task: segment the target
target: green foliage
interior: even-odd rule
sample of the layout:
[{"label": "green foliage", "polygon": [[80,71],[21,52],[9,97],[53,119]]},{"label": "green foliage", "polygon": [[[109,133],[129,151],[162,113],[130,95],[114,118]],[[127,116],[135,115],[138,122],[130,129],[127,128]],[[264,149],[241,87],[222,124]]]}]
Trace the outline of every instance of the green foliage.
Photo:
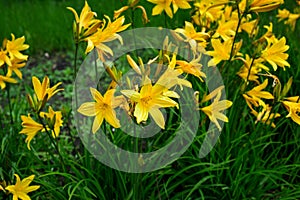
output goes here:
[{"label": "green foliage", "polygon": [[[42,186],[39,190],[31,193],[32,199],[135,199],[280,199],[300,199],[300,126],[284,117],[276,122],[276,128],[272,128],[261,123],[256,123],[250,114],[245,102],[237,88],[242,86],[243,82],[236,78],[236,73],[240,64],[236,61],[231,62],[232,68],[225,72],[224,80],[228,98],[234,103],[227,114],[229,121],[225,126],[215,147],[206,158],[199,159],[198,155],[205,133],[206,117],[201,116],[202,123],[192,144],[186,152],[176,161],[160,170],[142,174],[131,174],[112,169],[104,165],[94,158],[82,144],[75,128],[71,108],[71,101],[73,86],[73,54],[72,25],[73,15],[65,7],[70,6],[78,10],[82,7],[84,1],[0,1],[0,7],[5,8],[1,13],[0,22],[3,26],[0,33],[0,42],[12,32],[17,36],[25,35],[27,42],[30,46],[31,57],[26,67],[22,69],[24,79],[19,84],[11,85],[11,100],[14,124],[10,123],[6,91],[0,91],[0,180],[13,180],[13,173],[20,174],[22,178],[31,174],[36,174],[34,183]],[[65,163],[66,171],[62,169],[57,153],[49,138],[44,134],[38,134],[32,142],[32,151],[28,150],[25,143],[25,136],[19,134],[21,127],[20,115],[26,115],[30,109],[26,100],[26,94],[32,94],[31,79],[33,75],[41,78],[48,75],[52,83],[62,82],[64,92],[52,99],[51,104],[57,108],[62,110],[64,123],[61,135],[57,140],[60,153]],[[300,82],[299,66],[300,60],[299,25],[293,33],[281,23],[276,23],[275,11],[261,16],[261,23],[266,25],[270,20],[275,22],[274,32],[279,35],[286,36],[288,41],[291,68],[285,73],[277,74],[284,85],[292,74],[294,81],[289,96],[298,95],[300,91],[297,86]],[[161,146],[170,139],[177,126],[176,122],[178,115],[170,108],[170,118],[166,126],[173,125],[164,134],[158,135],[152,141],[152,150]],[[101,17],[104,13],[113,16],[113,10],[126,4],[122,1],[113,1],[117,4],[112,8],[113,3],[100,3],[92,0],[88,3]],[[116,132],[111,139],[125,149],[132,149],[132,143],[137,142],[132,138],[128,139],[120,132]],[[173,28],[179,23],[182,28],[185,16],[181,17],[180,13],[167,25]],[[147,26],[164,26],[163,16],[155,16]],[[188,77],[195,88],[203,88],[197,79]],[[0,191],[0,200],[8,197]],[[127,11],[125,16],[132,17],[131,13]],[[140,13],[133,17],[139,18]],[[141,26],[138,21],[136,26]],[[150,3],[145,4],[150,7]]]}]

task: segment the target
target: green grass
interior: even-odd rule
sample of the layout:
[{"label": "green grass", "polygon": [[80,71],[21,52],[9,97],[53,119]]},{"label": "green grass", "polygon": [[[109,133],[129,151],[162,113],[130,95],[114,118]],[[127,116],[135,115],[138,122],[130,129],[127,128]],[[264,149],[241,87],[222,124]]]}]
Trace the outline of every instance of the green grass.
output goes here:
[{"label": "green grass", "polygon": [[[2,26],[0,33],[0,39],[7,38],[11,39],[10,34],[13,33],[18,37],[25,35],[27,43],[30,43],[30,53],[36,53],[40,51],[46,51],[50,52],[54,51],[72,49],[74,45],[72,37],[72,22],[74,18],[72,13],[65,8],[69,6],[76,9],[79,13],[84,4],[84,0],[76,1],[48,0],[31,0],[17,1],[13,0],[11,1],[0,1],[1,15],[0,23]],[[104,12],[111,17],[113,16],[113,8],[107,4],[102,4],[95,0],[91,0],[89,3],[93,10],[97,11],[98,17],[103,17]],[[114,4],[121,6],[119,1],[114,1]]]},{"label": "green grass", "polygon": [[[106,166],[94,158],[83,145],[74,126],[73,112],[71,108],[73,76],[74,43],[72,39],[72,13],[65,8],[69,5],[79,11],[83,5],[85,1],[33,1],[26,0],[22,1],[0,1],[1,12],[0,23],[2,27],[0,31],[0,40],[6,37],[10,38],[10,33],[14,33],[18,37],[26,35],[26,43],[30,45],[28,52],[31,56],[27,65],[22,71],[24,79],[17,84],[10,86],[12,110],[14,123],[10,124],[8,104],[6,90],[0,90],[0,153],[0,180],[13,180],[13,174],[18,173],[23,178],[35,173],[34,184],[42,185],[40,189],[30,194],[32,199],[152,199],[255,199],[300,199],[300,126],[283,116],[288,114],[282,106],[278,108],[283,117],[275,120],[277,127],[273,128],[261,123],[256,123],[239,90],[243,83],[236,74],[242,64],[238,61],[229,62],[222,74],[226,88],[228,100],[233,101],[233,106],[226,112],[230,122],[225,124],[221,135],[215,147],[206,157],[199,159],[198,154],[204,138],[209,119],[201,113],[201,125],[192,144],[188,149],[179,159],[159,170],[141,174],[127,173],[116,170]],[[33,74],[41,79],[45,74],[50,77],[51,85],[61,81],[65,91],[53,98],[50,103],[55,110],[62,110],[64,118],[64,125],[58,141],[59,149],[65,163],[66,171],[62,169],[58,156],[48,137],[43,133],[36,136],[32,142],[32,151],[28,150],[24,141],[26,137],[17,133],[22,129],[20,115],[26,115],[30,110],[25,94],[33,92],[31,81]],[[267,25],[271,20],[274,25],[274,32],[276,36],[286,36],[289,49],[289,62],[292,66],[284,72],[279,69],[276,73],[284,85],[290,76],[294,77],[293,87],[287,96],[300,95],[300,89],[296,86],[300,85],[300,59],[299,20],[295,31],[291,32],[283,23],[277,23],[276,10],[261,15],[261,25]],[[170,127],[167,131],[148,140],[139,140],[138,142],[149,142],[149,151],[161,147],[171,139],[179,123],[179,116],[171,108],[172,117],[167,123]],[[125,149],[134,150],[133,143],[137,142],[134,138],[125,136],[122,131],[117,131],[110,139]],[[113,15],[112,3],[100,3],[94,0],[88,2],[101,19],[104,14]],[[167,21],[167,25],[174,28],[176,24],[183,28],[183,19],[188,19],[189,14],[181,11],[173,21]],[[147,26],[165,26],[164,15],[153,17]],[[197,79],[189,76],[194,88],[204,91],[203,86]],[[115,1],[119,9],[126,1]],[[145,3],[149,14],[152,7],[151,3]],[[140,27],[139,14],[135,16],[137,22],[135,26]],[[82,52],[85,46],[81,46],[80,62],[84,56]],[[0,199],[8,197],[0,191]],[[126,11],[126,16],[130,19],[131,13]],[[292,8],[291,4],[286,3],[287,7]],[[261,26],[259,31],[265,32]],[[43,52],[49,52],[49,57]],[[110,131],[109,125],[106,130]]]}]

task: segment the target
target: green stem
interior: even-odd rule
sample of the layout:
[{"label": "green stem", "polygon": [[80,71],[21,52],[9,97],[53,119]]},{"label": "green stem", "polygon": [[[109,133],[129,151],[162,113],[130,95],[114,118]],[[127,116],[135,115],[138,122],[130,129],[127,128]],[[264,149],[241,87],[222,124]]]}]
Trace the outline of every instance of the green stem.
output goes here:
[{"label": "green stem", "polygon": [[10,98],[11,100],[10,95],[10,86],[11,85],[7,84],[7,98],[9,107],[10,117],[11,124],[15,123],[14,122],[12,112],[12,107],[11,102]]},{"label": "green stem", "polygon": [[4,127],[2,119],[2,113],[0,116],[0,128],[3,128]]},{"label": "green stem", "polygon": [[[94,57],[94,64],[95,72],[95,76],[96,78],[98,73],[97,66],[97,54],[96,50],[93,51]],[[97,89],[99,92],[100,88],[99,82],[95,85],[97,85]]]},{"label": "green stem", "polygon": [[75,106],[77,109],[78,105],[77,91],[76,82],[77,66],[77,61],[78,51],[78,47],[79,47],[78,43],[75,43],[75,48],[74,63],[74,77],[75,89],[74,87],[75,91],[74,89],[75,95],[75,104],[76,102]]},{"label": "green stem", "polygon": [[135,28],[134,17],[135,19],[134,10],[135,9],[131,8],[131,26],[133,33],[134,48],[135,56],[138,57],[138,53],[136,47],[137,46],[136,43]]},{"label": "green stem", "polygon": [[246,83],[248,83],[251,72],[251,70],[255,60],[255,54],[252,58],[252,62],[251,62],[247,76]]},{"label": "green stem", "polygon": [[158,183],[157,174],[155,175],[156,177],[155,176],[156,181],[156,185],[158,193],[158,199],[161,200],[161,196]]},{"label": "green stem", "polygon": [[[281,104],[277,104],[277,105],[271,107],[270,112],[266,121],[265,122],[266,125],[269,120],[270,120],[270,122],[268,126],[269,127],[271,127],[277,113],[278,113],[278,109],[280,105]],[[274,113],[273,118],[270,119],[271,115],[273,110],[274,110]],[[264,117],[263,115],[262,119]]]},{"label": "green stem", "polygon": [[38,112],[37,116],[38,114],[38,118],[43,127],[51,142],[54,146],[56,150],[58,155],[59,155],[60,160],[63,170],[63,172],[66,172],[65,165],[62,155],[60,153],[59,148],[57,144],[54,140],[47,128],[40,115],[39,114]]},{"label": "green stem", "polygon": [[164,13],[164,23],[165,27],[163,28],[168,28],[167,19],[167,15],[165,11]]},{"label": "green stem", "polygon": [[[79,108],[78,107],[78,103],[77,88],[76,80],[77,70],[77,62],[78,52],[79,44],[76,39],[75,43],[75,47],[74,62],[74,87],[75,85],[74,89],[75,103],[75,109]],[[76,150],[76,144],[75,146],[76,140],[76,139],[72,134],[70,130],[70,135],[74,148],[74,149],[76,152],[76,153],[79,157],[79,159],[81,155],[80,154],[78,150]],[[77,126],[79,126],[79,122],[77,118],[76,119]],[[76,112],[76,111],[77,110],[73,111]]]},{"label": "green stem", "polygon": [[[10,117],[11,124],[13,124],[14,123],[12,113],[12,107],[10,97],[10,84],[8,83],[6,88],[7,90],[7,98],[9,107]],[[7,72],[7,70],[4,66],[3,71],[5,75]]]},{"label": "green stem", "polygon": [[[134,196],[134,199],[141,199],[141,196],[140,195],[142,191],[141,190],[141,182],[140,184],[141,180],[141,175],[140,173],[136,174],[135,172],[134,177],[134,181],[133,179],[134,183],[133,181],[134,187],[133,186],[134,190],[133,192]],[[134,152],[138,153],[142,151],[139,151],[139,138],[136,134],[136,126],[134,126],[134,131],[135,141],[134,148]],[[136,162],[136,165],[140,165],[139,164],[138,160],[132,162]]]},{"label": "green stem", "polygon": [[241,24],[242,18],[244,17],[245,13],[245,11],[242,16],[239,9],[239,7],[238,0],[236,2],[237,6],[237,10],[239,18],[237,27],[235,33],[233,40],[232,46],[231,49],[229,61],[231,61],[231,60],[233,56],[234,50],[234,46],[238,33],[239,28]]}]

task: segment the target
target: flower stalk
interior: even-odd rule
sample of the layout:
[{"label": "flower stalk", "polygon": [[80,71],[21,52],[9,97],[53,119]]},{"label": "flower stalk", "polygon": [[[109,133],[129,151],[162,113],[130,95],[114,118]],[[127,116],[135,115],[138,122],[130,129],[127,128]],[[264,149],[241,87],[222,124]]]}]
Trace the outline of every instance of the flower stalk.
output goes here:
[{"label": "flower stalk", "polygon": [[[63,172],[66,172],[65,164],[62,156],[59,150],[59,148],[57,142],[55,142],[44,122],[40,115],[40,113],[37,113],[38,118],[43,127],[51,142],[54,146],[56,151],[59,156],[60,162],[62,166],[63,170]],[[53,131],[55,131],[54,128]],[[52,155],[54,158],[53,154]]]}]

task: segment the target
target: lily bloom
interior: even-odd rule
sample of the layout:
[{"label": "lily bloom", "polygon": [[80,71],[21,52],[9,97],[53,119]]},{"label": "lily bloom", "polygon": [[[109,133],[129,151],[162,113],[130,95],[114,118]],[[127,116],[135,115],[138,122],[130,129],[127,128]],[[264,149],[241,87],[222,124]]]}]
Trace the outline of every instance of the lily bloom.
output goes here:
[{"label": "lily bloom", "polygon": [[25,39],[25,37],[23,36],[19,38],[15,39],[15,38],[14,34],[11,34],[12,38],[12,40],[7,40],[6,46],[6,50],[8,53],[11,59],[15,58],[15,57],[22,60],[27,60],[28,58],[28,56],[21,53],[19,52],[25,50],[29,48],[29,45],[25,44],[24,45]]},{"label": "lily bloom", "polygon": [[209,117],[210,121],[214,123],[221,132],[221,127],[218,121],[219,120],[226,122],[228,122],[228,119],[226,115],[221,112],[222,111],[227,109],[232,106],[232,102],[228,100],[221,100],[220,102],[221,95],[221,91],[223,87],[220,87],[216,89],[208,95],[203,98],[202,102],[205,102],[209,100],[214,97],[215,97],[212,103],[208,106],[202,108],[198,108],[201,110]]},{"label": "lily bloom", "polygon": [[147,0],[150,2],[154,4],[156,4],[156,5],[152,10],[152,15],[155,16],[153,15],[158,15],[162,13],[164,11],[165,11],[167,15],[171,18],[173,18],[173,14],[170,5],[171,7],[172,0]]},{"label": "lily bloom", "polygon": [[268,84],[268,79],[266,79],[263,83],[255,87],[251,90],[247,92],[245,93],[247,94],[243,94],[243,96],[245,99],[247,104],[253,112],[255,110],[252,108],[252,104],[256,107],[258,107],[260,105],[264,106],[266,104],[260,99],[274,99],[274,96],[270,93],[266,91],[261,91],[266,88]]},{"label": "lily bloom", "polygon": [[[167,96],[163,94],[168,92],[166,92],[166,87],[157,83],[154,85],[152,85],[150,80],[147,76],[144,84],[139,92],[132,90],[122,90],[121,93],[123,94],[131,100],[136,103],[134,112],[134,116],[136,117],[138,125],[141,121],[146,121],[148,118],[149,114],[151,115],[155,122],[160,128],[164,129],[165,123],[165,121],[163,115],[159,109],[159,108],[174,107],[178,107],[178,104]],[[172,94],[173,95],[174,91]]]},{"label": "lily bloom", "polygon": [[35,93],[36,96],[39,101],[43,101],[45,97],[46,98],[48,98],[45,100],[48,100],[54,95],[58,92],[64,90],[62,89],[57,89],[58,86],[61,85],[61,82],[58,83],[52,87],[50,87],[50,81],[48,77],[46,75],[44,78],[42,82],[42,84],[37,77],[33,76],[32,79],[32,81]]},{"label": "lily bloom", "polygon": [[107,18],[108,22],[105,21],[107,20],[103,20],[103,24],[104,23],[102,27],[97,29],[97,31],[92,35],[87,38],[86,39],[88,43],[85,53],[87,54],[88,53],[94,49],[95,46],[97,50],[99,58],[103,61],[105,61],[105,56],[113,55],[113,52],[107,45],[103,44],[117,39],[119,40],[122,45],[123,43],[122,37],[118,34],[117,33],[122,31],[128,28],[131,24],[122,25],[125,21],[125,17],[123,16],[119,18],[112,22],[108,16],[104,16]]},{"label": "lily bloom", "polygon": [[100,92],[93,88],[89,88],[92,96],[95,101],[96,102],[87,102],[83,103],[78,109],[78,112],[86,116],[95,116],[94,121],[92,127],[92,132],[95,133],[98,131],[104,119],[111,125],[116,128],[120,128],[121,126],[119,121],[116,116],[116,112],[115,112],[114,108],[117,107],[114,101],[114,97],[115,89],[111,89],[109,90],[102,96]]},{"label": "lily bloom", "polygon": [[273,10],[277,8],[282,4],[284,3],[284,0],[253,0],[250,5],[250,10],[248,11],[259,12],[267,12]]},{"label": "lily bloom", "polygon": [[211,41],[214,49],[214,51],[206,51],[207,55],[209,55],[213,57],[208,63],[208,66],[213,66],[218,64],[223,60],[229,60],[230,58],[231,49],[232,45],[232,40],[229,39],[225,41],[222,44],[220,39],[212,39]]},{"label": "lily bloom", "polygon": [[22,125],[23,129],[18,133],[27,135],[27,137],[25,141],[27,144],[28,149],[30,150],[30,144],[31,140],[35,137],[38,132],[43,130],[44,129],[43,125],[35,121],[31,118],[29,114],[26,116],[22,115],[21,117],[22,121]]},{"label": "lily bloom", "polygon": [[16,174],[13,175],[16,177],[16,181],[15,185],[10,185],[5,188],[7,190],[11,193],[13,194],[13,200],[18,200],[19,198],[23,200],[31,200],[27,193],[37,190],[41,187],[37,185],[31,186],[28,185],[33,181],[33,180],[35,176],[34,175],[28,176],[30,177],[25,178],[22,180],[20,180],[20,177]]},{"label": "lily bloom", "polygon": [[18,83],[16,82],[18,81],[13,78],[6,76],[0,75],[0,86],[2,90],[5,89],[6,85],[6,83]]},{"label": "lily bloom", "polygon": [[80,14],[80,18],[77,13],[73,8],[69,7],[67,7],[74,15],[75,16],[75,20],[73,29],[74,29],[75,38],[76,42],[79,42],[87,37],[91,35],[97,31],[97,28],[99,28],[102,22],[103,21],[93,18],[97,16],[97,14],[96,13],[91,11],[91,9],[88,4],[86,0],[85,3],[85,4]]},{"label": "lily bloom", "polygon": [[268,45],[265,50],[262,51],[262,53],[261,58],[262,58],[270,64],[271,64],[275,72],[277,70],[277,66],[281,66],[284,70],[286,65],[287,66],[290,67],[290,64],[285,60],[287,60],[289,55],[287,53],[283,53],[289,49],[289,47],[290,46],[286,45],[286,38],[284,37],[283,36],[280,40],[275,42],[271,44],[271,43],[268,39]]},{"label": "lily bloom", "polygon": [[282,102],[285,107],[288,110],[289,114],[285,117],[291,117],[291,119],[299,125],[300,125],[300,115],[299,117],[300,107],[299,96],[296,96],[292,97],[285,98],[284,102],[283,100]]}]

